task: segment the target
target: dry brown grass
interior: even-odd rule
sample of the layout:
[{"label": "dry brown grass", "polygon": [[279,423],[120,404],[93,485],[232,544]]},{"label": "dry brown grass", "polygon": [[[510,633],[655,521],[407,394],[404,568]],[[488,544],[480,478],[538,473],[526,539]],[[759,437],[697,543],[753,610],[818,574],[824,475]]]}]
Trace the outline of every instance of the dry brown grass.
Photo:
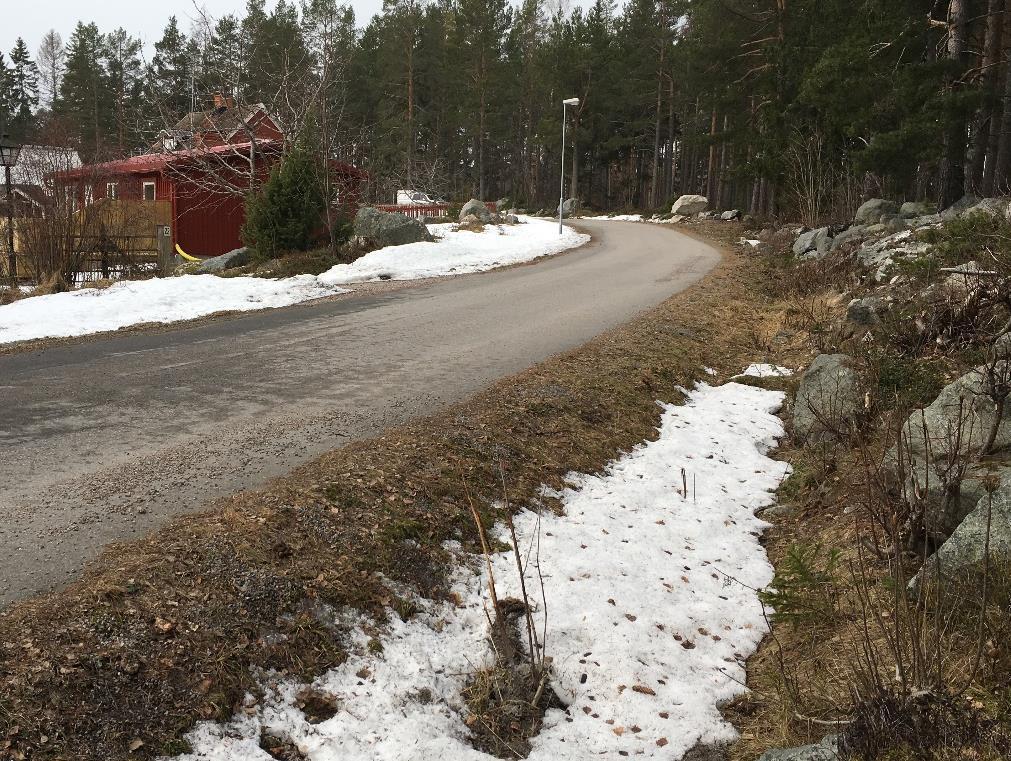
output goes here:
[{"label": "dry brown grass", "polygon": [[[507,380],[444,412],[328,454],[259,491],[221,500],[204,514],[181,518],[149,538],[112,547],[69,589],[17,604],[0,617],[0,752],[38,759],[114,760],[185,751],[181,736],[197,719],[230,717],[244,691],[257,689],[250,669],[261,667],[299,675],[315,675],[344,659],[340,634],[328,626],[327,606],[353,606],[382,618],[385,607],[399,605],[382,578],[407,584],[425,596],[445,595],[443,540],[457,537],[473,548],[475,536],[467,494],[491,520],[503,468],[514,506],[536,497],[543,483],[558,488],[569,471],[595,472],[615,455],[654,435],[660,412],[653,400],[677,398],[676,386],[692,384],[707,364],[726,377],[750,362],[774,358],[758,355],[750,330],[769,321],[764,311],[765,266],[759,259],[729,252],[721,265],[701,283],[628,324]],[[738,225],[711,225],[711,233],[727,244],[739,237]],[[790,363],[794,337],[769,338],[783,349],[774,359]]]}]

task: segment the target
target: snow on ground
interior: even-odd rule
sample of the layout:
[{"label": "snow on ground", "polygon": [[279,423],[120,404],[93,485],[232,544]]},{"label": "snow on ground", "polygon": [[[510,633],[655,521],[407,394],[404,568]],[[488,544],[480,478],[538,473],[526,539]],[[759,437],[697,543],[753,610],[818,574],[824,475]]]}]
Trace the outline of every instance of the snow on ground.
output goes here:
[{"label": "snow on ground", "polygon": [[618,221],[641,222],[645,220],[641,214],[620,214],[611,216],[605,215],[586,217],[584,218],[595,221]]},{"label": "snow on ground", "polygon": [[750,364],[741,374],[735,377],[756,377],[760,378],[769,377],[788,377],[794,374],[793,370],[786,367],[762,363]]},{"label": "snow on ground", "polygon": [[[736,731],[722,719],[717,706],[744,691],[745,659],[755,651],[767,628],[754,590],[770,583],[773,572],[758,538],[766,525],[753,514],[768,504],[789,467],[765,455],[784,431],[774,412],[782,403],[783,394],[730,382],[720,387],[699,384],[683,406],[664,405],[659,438],[614,461],[601,475],[575,475],[561,496],[565,515],[522,513],[516,522],[520,545],[543,575],[547,605],[546,653],[555,659],[552,686],[569,708],[550,711],[528,757],[537,761],[576,761],[630,757],[678,759],[695,744],[732,741]],[[188,737],[193,750],[183,760],[270,761],[258,745],[261,732],[294,744],[311,761],[493,761],[470,746],[461,691],[470,672],[491,662],[485,615],[485,576],[467,569],[481,564],[462,557],[456,584],[459,604],[418,602],[422,611],[405,623],[394,612],[379,654],[369,653],[368,637],[358,629],[347,662],[315,680],[313,687],[337,697],[339,709],[332,718],[312,725],[294,704],[301,686],[278,676],[267,678],[263,702],[249,705],[230,724],[201,723]],[[520,595],[513,555],[505,552],[492,560],[500,597]],[[528,567],[527,585],[542,617],[537,571]]]},{"label": "snow on ground", "polygon": [[245,277],[222,278],[214,275],[192,275],[136,281],[122,281],[104,289],[85,288],[65,293],[25,298],[0,308],[0,344],[37,338],[76,336],[114,330],[142,323],[166,323],[192,319],[222,311],[243,311],[282,307],[347,291],[341,284],[383,279],[404,280],[480,271],[531,260],[583,244],[590,238],[567,227],[560,236],[555,223],[526,218],[522,225],[490,227],[479,233],[455,230],[455,224],[429,226],[439,241],[387,247],[370,253],[350,265],[338,265],[319,276],[305,275],[276,279]]},{"label": "snow on ground", "polygon": [[344,290],[322,284],[311,274],[276,280],[250,277],[223,278],[212,275],[186,275],[178,277],[118,282],[104,289],[87,288],[56,294],[29,297],[0,307],[0,343],[48,337],[76,336],[119,329],[127,326],[150,322],[165,323],[191,319],[222,311],[243,311],[288,306],[299,302],[339,293]]},{"label": "snow on ground", "polygon": [[484,271],[498,267],[524,262],[563,251],[583,244],[591,238],[567,227],[559,234],[557,222],[522,216],[520,225],[487,226],[483,232],[458,231],[453,224],[430,225],[429,229],[439,239],[435,242],[422,242],[388,247],[369,253],[352,263],[338,265],[319,276],[320,283],[338,285],[382,279],[405,280]]}]

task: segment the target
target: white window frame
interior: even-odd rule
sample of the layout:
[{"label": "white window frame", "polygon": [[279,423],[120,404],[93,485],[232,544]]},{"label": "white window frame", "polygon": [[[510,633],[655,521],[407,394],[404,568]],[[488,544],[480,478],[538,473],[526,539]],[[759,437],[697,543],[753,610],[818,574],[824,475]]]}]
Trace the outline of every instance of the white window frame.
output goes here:
[{"label": "white window frame", "polygon": [[[155,201],[157,198],[156,181],[143,181],[142,186],[142,199],[145,201]],[[149,199],[147,195],[148,188],[151,188],[151,196]]]},{"label": "white window frame", "polygon": [[106,182],[106,193],[105,195],[106,199],[117,200],[118,198],[118,182]]},{"label": "white window frame", "polygon": [[94,192],[93,185],[89,183],[85,186],[83,195],[84,199],[84,205],[89,205],[93,203],[94,197]]}]

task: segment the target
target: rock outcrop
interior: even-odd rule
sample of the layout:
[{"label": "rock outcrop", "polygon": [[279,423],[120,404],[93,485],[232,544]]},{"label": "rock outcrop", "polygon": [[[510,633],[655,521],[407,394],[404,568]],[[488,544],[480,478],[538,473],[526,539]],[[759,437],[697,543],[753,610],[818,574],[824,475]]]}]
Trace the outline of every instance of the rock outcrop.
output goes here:
[{"label": "rock outcrop", "polygon": [[466,217],[471,216],[475,217],[481,222],[486,224],[492,222],[492,215],[485,203],[477,199],[470,199],[462,208],[459,215],[458,221],[463,223]]}]

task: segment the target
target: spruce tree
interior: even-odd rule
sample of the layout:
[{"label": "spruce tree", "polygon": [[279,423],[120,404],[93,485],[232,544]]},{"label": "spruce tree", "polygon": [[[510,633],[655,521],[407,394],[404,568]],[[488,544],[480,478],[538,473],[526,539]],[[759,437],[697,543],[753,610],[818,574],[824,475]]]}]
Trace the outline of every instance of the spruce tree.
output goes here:
[{"label": "spruce tree", "polygon": [[113,107],[108,74],[103,64],[104,47],[102,34],[94,23],[86,24],[78,22],[67,46],[66,70],[61,82],[59,95],[54,105],[54,112],[62,118],[71,134],[75,135],[79,151],[86,160],[106,157],[109,138],[114,135]]}]

